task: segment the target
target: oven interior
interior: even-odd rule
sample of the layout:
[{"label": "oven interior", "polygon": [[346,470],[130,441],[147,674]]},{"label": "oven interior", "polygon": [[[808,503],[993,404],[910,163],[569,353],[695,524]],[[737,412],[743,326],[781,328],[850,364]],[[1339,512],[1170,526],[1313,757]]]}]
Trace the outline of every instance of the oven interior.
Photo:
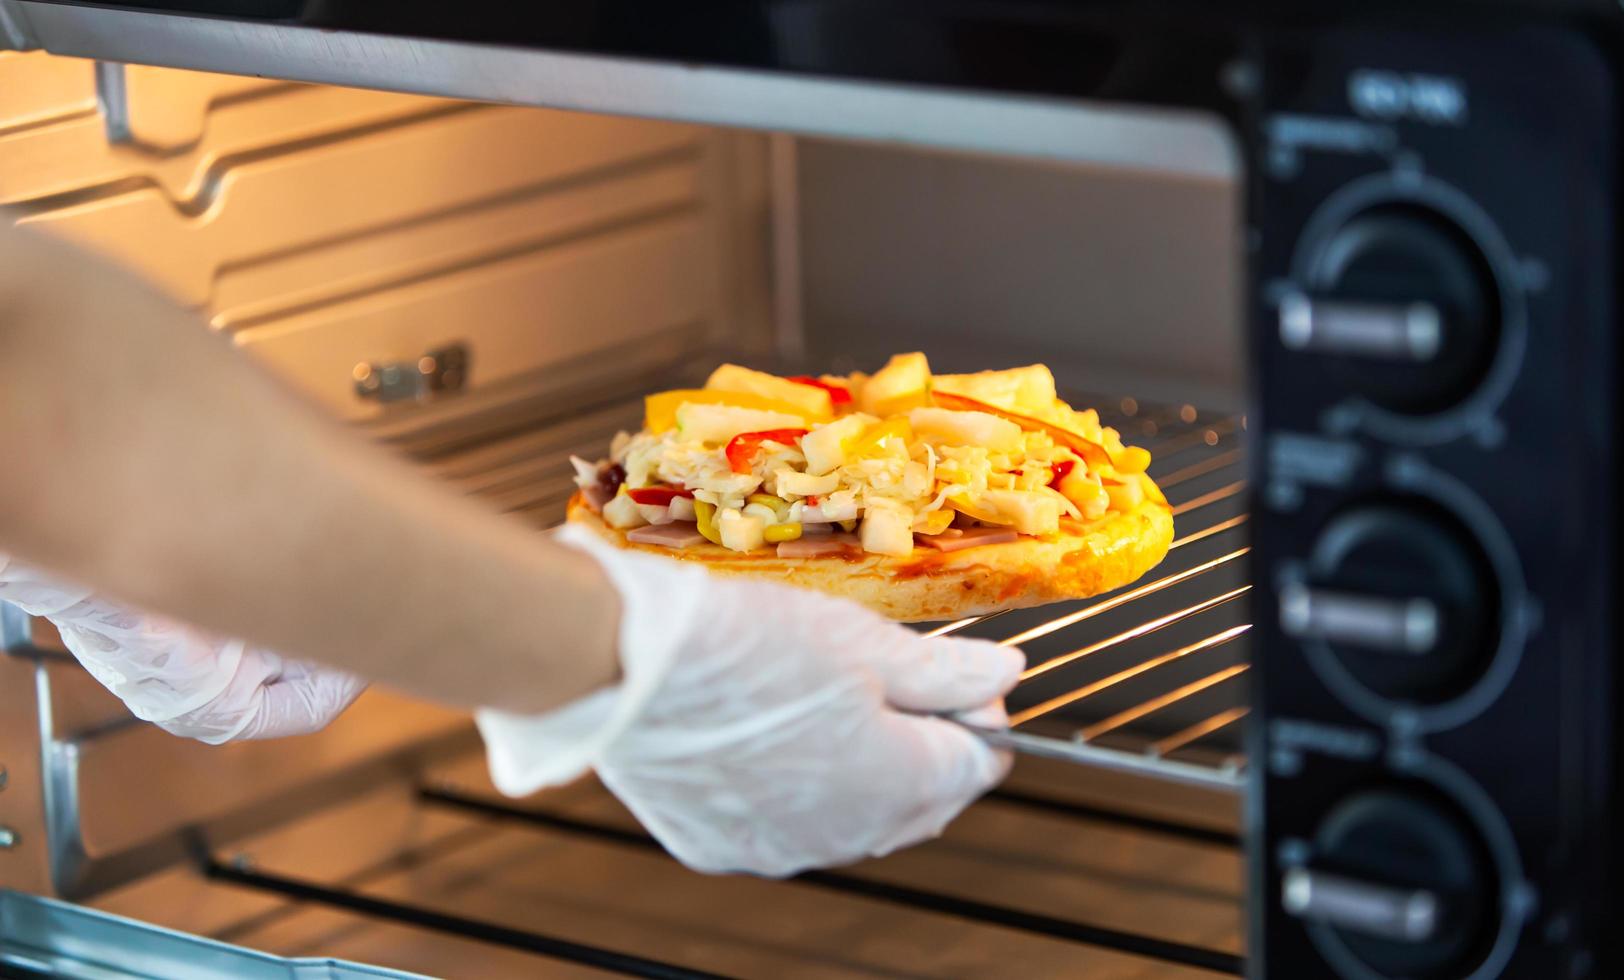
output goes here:
[{"label": "oven interior", "polygon": [[[1237,179],[838,141],[0,51],[0,198],[22,221],[118,256],[161,283],[243,351],[339,418],[539,531],[561,519],[573,454],[597,458],[617,430],[637,427],[643,392],[690,383],[721,359],[815,370],[871,369],[894,351],[924,349],[942,372],[1048,362],[1067,396],[1154,453],[1152,472],[1175,506],[1176,539],[1167,560],[1135,585],[1098,598],[929,627],[1020,644],[1031,666],[1009,701],[1021,754],[1014,776],[934,842],[888,858],[785,882],[697,876],[663,855],[607,793],[590,781],[518,801],[494,793],[466,716],[375,689],[326,732],[286,743],[196,746],[135,722],[61,651],[46,626],[7,613],[0,697],[1,881],[11,888],[284,957],[330,957],[441,976],[1204,976],[1240,972],[1243,941],[1238,791],[1244,779],[1249,623]],[[0,957],[9,969],[157,969],[178,937],[148,929],[131,945],[98,945],[74,929],[6,935]]]}]

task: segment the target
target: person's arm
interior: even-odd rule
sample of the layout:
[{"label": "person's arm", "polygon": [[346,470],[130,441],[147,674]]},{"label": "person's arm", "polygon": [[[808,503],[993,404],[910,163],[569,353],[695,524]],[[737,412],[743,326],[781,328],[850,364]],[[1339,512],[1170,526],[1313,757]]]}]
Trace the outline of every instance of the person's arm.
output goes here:
[{"label": "person's arm", "polygon": [[440,701],[528,712],[548,710],[615,681],[619,599],[595,561],[456,494],[332,423],[231,349],[229,343],[136,276],[112,263],[37,234],[16,230],[0,209],[0,548],[129,602],[291,655],[316,660]]}]

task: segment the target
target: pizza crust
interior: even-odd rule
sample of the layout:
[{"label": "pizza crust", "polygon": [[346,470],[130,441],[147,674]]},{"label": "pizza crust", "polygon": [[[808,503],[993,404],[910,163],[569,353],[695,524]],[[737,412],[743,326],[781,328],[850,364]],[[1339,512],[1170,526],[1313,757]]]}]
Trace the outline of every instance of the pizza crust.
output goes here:
[{"label": "pizza crust", "polygon": [[576,494],[568,503],[568,519],[587,527],[619,547],[700,563],[714,573],[770,579],[854,600],[893,619],[908,622],[947,620],[1098,595],[1133,582],[1165,558],[1173,536],[1172,512],[1160,493],[1155,491],[1131,512],[1111,512],[1096,522],[1063,521],[1059,535],[975,547],[947,554],[920,546],[908,557],[862,554],[781,560],[770,549],[742,554],[707,542],[680,550],[629,542],[623,532],[609,526]]}]

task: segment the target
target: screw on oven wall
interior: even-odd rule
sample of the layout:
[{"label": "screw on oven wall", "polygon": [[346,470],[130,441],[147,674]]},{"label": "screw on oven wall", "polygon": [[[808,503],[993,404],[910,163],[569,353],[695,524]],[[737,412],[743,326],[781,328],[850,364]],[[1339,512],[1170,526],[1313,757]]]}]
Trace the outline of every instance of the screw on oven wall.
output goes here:
[{"label": "screw on oven wall", "polygon": [[3,791],[6,787],[8,780],[8,772],[7,768],[4,764],[0,764],[0,791]]},{"label": "screw on oven wall", "polygon": [[17,844],[18,840],[16,833],[8,827],[0,826],[0,849],[9,849],[13,847]]}]

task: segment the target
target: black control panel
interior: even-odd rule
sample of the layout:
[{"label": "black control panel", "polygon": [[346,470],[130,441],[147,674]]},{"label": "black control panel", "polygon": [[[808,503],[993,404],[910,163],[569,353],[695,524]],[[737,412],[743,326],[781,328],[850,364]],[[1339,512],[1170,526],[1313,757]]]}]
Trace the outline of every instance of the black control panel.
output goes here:
[{"label": "black control panel", "polygon": [[1618,689],[1617,352],[1617,68],[1603,46],[1577,32],[1483,24],[1443,31],[1334,29],[1274,36],[1262,46],[1249,218],[1254,280],[1254,502],[1257,654],[1250,750],[1251,973],[1275,978],[1574,978],[1624,975],[1609,950],[1624,882],[1615,877]]}]

